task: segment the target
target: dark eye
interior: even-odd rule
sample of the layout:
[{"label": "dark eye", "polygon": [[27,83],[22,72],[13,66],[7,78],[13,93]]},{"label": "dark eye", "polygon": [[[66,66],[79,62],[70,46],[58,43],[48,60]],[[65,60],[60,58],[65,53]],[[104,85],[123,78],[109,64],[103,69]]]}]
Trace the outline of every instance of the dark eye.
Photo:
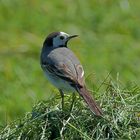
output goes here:
[{"label": "dark eye", "polygon": [[64,38],[64,36],[60,36],[60,39],[63,40]]}]

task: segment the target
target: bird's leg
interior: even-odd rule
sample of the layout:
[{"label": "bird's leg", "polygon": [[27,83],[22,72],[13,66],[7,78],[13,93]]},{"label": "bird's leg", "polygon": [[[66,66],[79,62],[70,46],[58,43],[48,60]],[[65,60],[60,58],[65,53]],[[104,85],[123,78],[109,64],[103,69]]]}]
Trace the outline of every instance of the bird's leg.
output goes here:
[{"label": "bird's leg", "polygon": [[76,97],[75,93],[73,91],[72,96],[72,102],[70,108],[70,114],[73,108]]},{"label": "bird's leg", "polygon": [[62,110],[64,110],[64,94],[62,90],[60,88],[59,90],[61,97],[62,101],[61,99]]}]

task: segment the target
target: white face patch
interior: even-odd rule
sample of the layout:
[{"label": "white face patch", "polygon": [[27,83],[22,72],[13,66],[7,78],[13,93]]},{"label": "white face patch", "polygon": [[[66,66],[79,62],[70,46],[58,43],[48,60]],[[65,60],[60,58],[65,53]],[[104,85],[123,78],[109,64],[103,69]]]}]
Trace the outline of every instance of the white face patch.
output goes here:
[{"label": "white face patch", "polygon": [[60,32],[60,34],[54,38],[53,39],[53,47],[65,46],[65,45],[67,41],[67,38],[70,36],[68,34],[64,32]]},{"label": "white face patch", "polygon": [[60,35],[68,36],[70,35],[64,32],[60,32]]}]

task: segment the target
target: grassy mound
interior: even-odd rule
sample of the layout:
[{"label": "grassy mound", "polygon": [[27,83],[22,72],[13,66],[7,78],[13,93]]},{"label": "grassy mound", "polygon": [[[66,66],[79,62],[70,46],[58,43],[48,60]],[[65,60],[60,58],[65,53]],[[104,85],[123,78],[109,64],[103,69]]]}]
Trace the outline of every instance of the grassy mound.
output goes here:
[{"label": "grassy mound", "polygon": [[61,104],[60,100],[60,96],[55,97],[48,101],[41,101],[34,106],[31,112],[26,114],[24,118],[19,119],[3,128],[1,128],[0,139],[3,140],[7,139],[8,140],[35,140],[58,139],[70,139],[75,140],[84,139],[88,140],[97,139],[97,140],[102,139],[140,139],[140,89],[136,86],[132,87],[131,90],[125,89],[118,86],[111,82],[105,85],[105,89],[102,91],[98,91],[93,94],[100,96],[96,97],[99,99],[104,112],[104,117],[97,117],[93,115],[83,102],[83,101],[78,95],[73,109],[71,113],[69,111],[71,99],[70,95],[65,95],[65,107],[63,112],[61,109],[60,104]]}]

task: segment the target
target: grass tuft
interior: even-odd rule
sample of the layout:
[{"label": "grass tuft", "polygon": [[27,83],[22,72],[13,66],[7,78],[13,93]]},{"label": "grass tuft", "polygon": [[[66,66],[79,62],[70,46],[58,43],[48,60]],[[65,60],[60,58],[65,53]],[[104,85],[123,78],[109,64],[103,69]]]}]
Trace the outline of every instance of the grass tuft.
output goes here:
[{"label": "grass tuft", "polygon": [[105,139],[130,139],[128,140],[140,139],[140,88],[136,86],[132,87],[131,90],[126,89],[121,87],[111,81],[108,83],[103,83],[104,88],[104,92],[98,90],[97,93],[99,99],[104,112],[104,117],[98,117],[94,116],[86,106],[83,101],[79,96],[76,97],[76,101],[73,109],[71,113],[69,111],[71,99],[71,95],[65,95],[65,107],[63,112],[61,109],[61,105],[60,96],[58,95],[50,100],[48,101],[40,101],[33,107],[32,112],[26,114],[23,118],[19,119],[3,128],[1,128],[0,137],[1,140],[5,140],[6,139],[11,140],[38,139],[42,140],[47,139],[72,139],[76,140],[83,139],[90,140],[94,139],[98,140]]}]

